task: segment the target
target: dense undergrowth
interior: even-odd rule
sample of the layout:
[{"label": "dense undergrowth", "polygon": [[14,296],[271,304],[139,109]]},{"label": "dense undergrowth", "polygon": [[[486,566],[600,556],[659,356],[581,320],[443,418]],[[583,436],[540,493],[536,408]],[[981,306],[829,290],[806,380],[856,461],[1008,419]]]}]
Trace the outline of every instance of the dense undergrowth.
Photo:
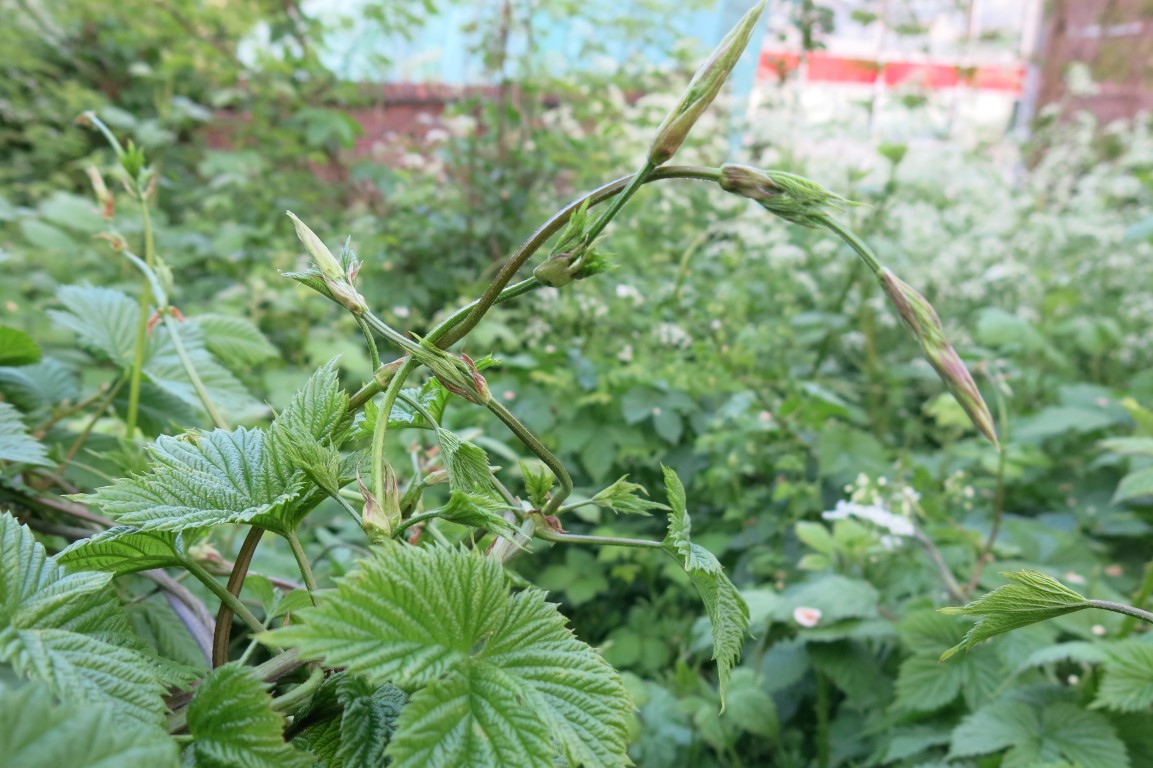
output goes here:
[{"label": "dense undergrowth", "polygon": [[[893,270],[931,299],[990,407],[1001,451],[976,432],[851,248],[825,229],[793,225],[712,184],[672,180],[644,186],[603,232],[611,270],[495,305],[460,346],[478,365],[416,345],[431,373],[384,406],[389,327],[436,341],[538,222],[608,180],[635,171],[679,96],[650,88],[645,71],[562,82],[494,54],[493,66],[517,77],[518,101],[461,104],[432,139],[415,163],[392,169],[345,152],[355,131],[334,105],[351,100],[306,50],[249,70],[246,89],[213,90],[237,77],[238,62],[204,56],[205,39],[182,40],[178,21],[154,37],[101,31],[84,2],[56,6],[55,32],[13,38],[1,144],[9,152],[0,198],[0,512],[0,720],[0,755],[25,755],[28,765],[173,765],[295,765],[405,764],[498,764],[506,753],[547,764],[557,751],[572,763],[659,766],[1140,766],[1152,763],[1153,648],[1138,618],[1153,589],[1148,557],[1153,489],[1153,381],[1148,326],[1153,310],[1153,141],[1147,121],[1102,128],[1086,118],[1040,126],[1028,146],[956,147],[934,140],[882,146],[865,161],[783,146],[766,114],[734,127],[717,108],[701,117],[675,163],[715,166],[728,159],[804,175],[862,205],[839,214]],[[228,149],[206,149],[203,129],[224,108],[248,114]],[[292,209],[331,246],[350,236],[352,250],[303,248],[283,210]],[[207,11],[196,23],[235,43],[251,21]],[[106,72],[67,53],[95,40],[111,49]],[[603,205],[550,251],[569,260]],[[550,462],[572,473],[573,494],[559,498]],[[1003,585],[1015,579],[962,617],[942,613]],[[303,22],[274,28],[288,38],[316,34]],[[74,116],[93,107],[109,138]],[[526,443],[504,415],[512,413],[541,444]],[[336,181],[318,181],[318,162],[340,166]],[[380,323],[363,330],[355,294]]]}]

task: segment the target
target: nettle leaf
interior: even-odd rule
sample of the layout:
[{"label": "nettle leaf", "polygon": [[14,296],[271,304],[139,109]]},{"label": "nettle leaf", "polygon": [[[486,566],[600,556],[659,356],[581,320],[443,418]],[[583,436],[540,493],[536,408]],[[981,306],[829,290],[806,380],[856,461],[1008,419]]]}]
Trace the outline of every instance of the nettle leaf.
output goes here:
[{"label": "nettle leaf", "polygon": [[942,662],[956,654],[998,634],[1090,607],[1085,598],[1054,579],[1038,571],[1024,570],[1002,574],[1014,582],[1000,587],[961,608],[942,608],[944,614],[976,616],[977,621],[960,643],[944,652],[941,657]]},{"label": "nettle leaf", "polygon": [[462,440],[454,432],[437,428],[436,433],[441,450],[442,461],[449,478],[449,487],[454,491],[476,494],[496,494],[487,454],[482,448],[470,442]]},{"label": "nettle leaf", "polygon": [[619,514],[633,514],[650,515],[652,510],[669,510],[667,505],[642,498],[641,494],[647,495],[647,491],[639,484],[627,482],[628,475],[624,475],[610,486],[597,493],[591,500],[596,505],[613,511]]},{"label": "nettle leaf", "polygon": [[188,750],[192,765],[198,768],[312,768],[313,758],[285,743],[283,736],[284,718],[272,708],[272,702],[265,685],[251,669],[232,663],[218,668],[202,683],[188,707],[187,716],[188,728],[194,739]]},{"label": "nettle leaf", "polygon": [[981,706],[992,696],[1007,674],[996,655],[985,649],[962,657],[947,665],[940,662],[940,655],[962,639],[963,626],[936,611],[926,609],[909,613],[901,620],[899,628],[901,641],[913,653],[901,663],[895,685],[896,698],[893,705],[895,710],[903,712],[932,712],[949,705],[961,694],[971,709]]},{"label": "nettle leaf", "polygon": [[293,744],[308,751],[323,762],[325,768],[359,768],[363,766],[382,766],[386,764],[385,750],[396,728],[396,721],[407,699],[403,691],[389,683],[375,687],[362,678],[340,672],[327,678],[313,696],[305,710],[296,714],[294,721],[308,723],[293,740]]},{"label": "nettle leaf", "polygon": [[1093,705],[1123,712],[1147,712],[1153,703],[1153,645],[1139,640],[1127,640],[1109,647],[1106,651],[1104,666],[1104,676]]},{"label": "nettle leaf", "polygon": [[48,458],[46,449],[40,442],[29,436],[18,411],[9,403],[0,402],[0,461],[43,466],[54,466]]},{"label": "nettle leaf", "polygon": [[451,491],[450,499],[439,512],[439,517],[454,522],[483,529],[499,535],[510,536],[515,535],[515,528],[512,523],[505,519],[504,512],[512,508],[489,495]]},{"label": "nettle leaf", "polygon": [[70,566],[75,570],[94,571],[105,571],[120,575],[182,564],[186,556],[186,546],[206,533],[205,529],[193,529],[186,531],[142,531],[131,526],[116,526],[75,542],[56,556],[56,562]]},{"label": "nettle leaf", "polygon": [[950,759],[990,754],[1007,750],[1002,764],[1006,766],[1028,766],[1053,763],[1063,759],[1082,768],[1128,768],[1130,761],[1125,746],[1109,722],[1100,714],[1085,710],[1073,703],[1065,701],[1032,701],[1020,698],[1002,698],[966,717],[954,731],[949,755]]},{"label": "nettle leaf", "polygon": [[214,314],[203,314],[191,319],[189,323],[199,327],[203,332],[206,346],[209,352],[227,366],[234,369],[256,364],[278,356],[279,352],[256,326],[246,319],[237,316]]},{"label": "nettle leaf", "polygon": [[23,366],[39,362],[42,354],[40,348],[28,333],[10,326],[0,325],[0,366]]},{"label": "nettle leaf", "polygon": [[8,401],[22,410],[30,411],[68,401],[77,401],[80,396],[79,378],[75,370],[55,358],[45,358],[36,364],[17,367],[0,368],[0,391]]},{"label": "nettle leaf", "polygon": [[686,507],[686,497],[683,485],[674,471],[667,467],[663,467],[667,495],[670,507],[668,532],[664,542],[666,549],[676,557],[696,587],[703,601],[712,626],[713,658],[717,662],[719,690],[723,712],[725,704],[725,693],[731,670],[740,655],[749,625],[749,612],[747,604],[723,571],[723,567],[713,554],[690,540],[691,522]]},{"label": "nettle leaf", "polygon": [[56,704],[47,689],[31,685],[15,689],[0,686],[0,722],[6,724],[0,730],[0,751],[5,765],[31,768],[176,768],[180,765],[178,745],[159,728],[147,728],[118,717],[111,707],[95,705]]},{"label": "nettle leaf", "polygon": [[64,702],[109,704],[122,716],[144,724],[159,725],[163,716],[165,687],[149,657],[135,649],[143,644],[134,636],[125,612],[112,591],[106,589],[112,574],[84,572],[70,574],[47,556],[43,546],[8,514],[0,514],[0,663],[10,663],[18,675],[43,681]]},{"label": "nettle leaf", "polygon": [[325,659],[330,666],[341,666],[375,684],[392,682],[412,695],[402,712],[387,752],[397,768],[451,766],[470,764],[552,766],[557,752],[575,766],[627,766],[627,721],[632,706],[618,674],[591,648],[575,638],[559,611],[534,589],[510,596],[507,578],[499,563],[460,549],[418,548],[388,542],[361,570],[339,581],[336,591],[322,596],[319,607],[300,610],[296,624],[264,635],[269,641],[298,648],[305,656]]},{"label": "nettle leaf", "polygon": [[[439,424],[452,394],[436,379],[431,379],[418,389],[410,388],[401,390],[408,398],[418,402]],[[437,425],[428,423],[423,414],[415,407],[401,398],[397,398],[391,410],[388,425],[389,429],[410,428],[435,429]],[[370,432],[374,425],[375,417],[372,424],[366,425]]]},{"label": "nettle leaf", "polygon": [[339,358],[334,358],[317,370],[294,396],[285,410],[278,415],[273,427],[273,432],[285,432],[297,435],[307,435],[320,442],[340,446],[351,424],[352,415],[348,413],[349,396],[340,385],[337,365]]}]

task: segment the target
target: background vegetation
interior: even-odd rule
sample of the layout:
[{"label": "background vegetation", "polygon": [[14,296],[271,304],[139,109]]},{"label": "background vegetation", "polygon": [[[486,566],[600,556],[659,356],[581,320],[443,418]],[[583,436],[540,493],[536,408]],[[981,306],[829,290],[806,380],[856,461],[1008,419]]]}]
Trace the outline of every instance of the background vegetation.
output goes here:
[{"label": "background vegetation", "polygon": [[[935,609],[964,603],[1005,582],[1001,571],[1039,569],[1090,598],[1144,605],[1152,592],[1153,356],[1148,329],[1153,307],[1153,138],[1147,121],[1100,127],[1087,117],[1040,126],[1025,146],[881,145],[867,161],[799,152],[774,138],[772,117],[736,126],[717,108],[701,121],[678,161],[731,159],[801,173],[864,205],[846,215],[885,261],[932,300],[998,418],[1003,455],[980,439],[846,248],[823,231],[786,225],[748,203],[687,182],[644,189],[606,233],[616,269],[559,290],[545,289],[493,310],[465,349],[503,362],[486,373],[491,390],[571,468],[584,499],[626,474],[660,499],[662,462],[680,474],[693,512],[694,540],[716,554],[750,606],[751,631],[721,712],[707,619],[684,572],[654,551],[556,546],[512,561],[520,578],[550,591],[579,635],[621,671],[636,708],[629,753],[642,766],[968,766],[1112,768],[1153,764],[1153,643],[1129,618],[1087,610],[1035,625],[939,663],[971,625]],[[354,391],[373,371],[353,318],[277,274],[303,265],[302,250],[283,210],[297,211],[329,244],[348,234],[363,264],[357,287],[385,321],[420,333],[481,290],[500,261],[549,214],[578,194],[633,170],[693,65],[672,74],[629,61],[611,76],[584,70],[561,78],[506,43],[525,10],[515,1],[478,36],[498,85],[493,96],[461,98],[428,140],[385,148],[389,163],[350,152],[360,129],[345,110],[372,102],[365,89],[339,80],[321,64],[326,28],[291,3],[5,1],[0,37],[0,325],[28,333],[44,353],[22,359],[13,340],[0,353],[0,419],[16,418],[41,450],[0,434],[0,507],[31,527],[51,553],[97,529],[55,501],[55,493],[89,491],[146,466],[141,443],[123,429],[129,400],[114,359],[91,338],[109,310],[73,285],[139,293],[139,271],[113,251],[87,169],[101,172],[115,201],[114,230],[139,254],[146,233],[136,205],[114,182],[118,161],[102,134],[75,118],[93,109],[121,140],[143,148],[154,173],[154,245],[176,279],[170,300],[198,329],[207,386],[235,424],[266,425],[314,370],[338,354],[340,378]],[[203,671],[208,661],[148,578],[125,576],[115,582],[134,626],[162,655]],[[148,439],[212,424],[188,384],[158,368],[148,373],[138,424]],[[360,534],[329,501],[300,530],[323,586],[365,556]],[[257,554],[245,600],[267,617],[295,567],[287,544],[267,542]],[[665,521],[582,506],[565,520],[569,532],[660,539]],[[515,477],[523,453],[490,420],[458,408],[447,418]],[[419,23],[433,4],[370,4],[372,22],[393,33]],[[241,531],[202,541],[191,556],[211,571],[236,557]],[[432,437],[406,431],[394,446],[419,466],[435,461]],[[242,42],[261,21],[279,52],[241,61]],[[606,25],[606,34],[662,36],[658,0],[637,26]],[[578,20],[582,4],[558,3],[554,13]],[[2,688],[6,708],[28,692]]]}]

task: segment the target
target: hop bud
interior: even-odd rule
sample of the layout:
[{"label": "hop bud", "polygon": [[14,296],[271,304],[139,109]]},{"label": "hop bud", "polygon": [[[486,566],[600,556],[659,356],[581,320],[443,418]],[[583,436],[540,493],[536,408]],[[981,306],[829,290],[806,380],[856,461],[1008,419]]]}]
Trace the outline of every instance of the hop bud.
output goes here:
[{"label": "hop bud", "polygon": [[810,227],[823,226],[825,215],[831,210],[843,210],[846,206],[856,204],[809,179],[783,171],[767,171],[740,164],[727,163],[721,166],[720,186],[726,191],[754,200],[767,210],[790,222]]},{"label": "hop bud", "polygon": [[649,153],[649,161],[654,165],[661,165],[671,159],[684,141],[692,127],[715,98],[748,44],[754,30],[766,4],[766,0],[762,0],[749,11],[725,37],[711,55],[698,69],[677,106],[664,120],[658,129]]},{"label": "hop bud", "polygon": [[332,299],[356,315],[361,315],[368,310],[365,298],[352,286],[351,277],[359,270],[359,265],[354,263],[352,267],[353,275],[347,274],[341,263],[331,252],[319,237],[292,212],[287,210],[287,215],[292,219],[298,236],[318,269],[324,285]]},{"label": "hop bud", "polygon": [[919,344],[925,356],[954,396],[966,412],[974,426],[996,446],[998,441],[992,416],[965,364],[946,338],[937,313],[927,300],[911,287],[898,278],[888,268],[883,268],[877,278],[890,301]]},{"label": "hop bud", "polygon": [[126,148],[119,158],[122,166],[129,178],[135,181],[140,181],[142,174],[145,170],[146,161],[143,149],[135,145],[134,141],[129,140]]},{"label": "hop bud", "polygon": [[383,482],[382,495],[380,499],[373,495],[358,478],[361,494],[364,500],[361,523],[362,528],[371,542],[379,544],[389,540],[396,525],[401,522],[401,512],[399,486],[394,470],[388,462],[384,462],[382,477]]},{"label": "hop bud", "polygon": [[419,346],[414,348],[411,353],[414,359],[428,368],[447,390],[477,405],[485,405],[492,399],[486,380],[470,357],[464,354],[457,358],[424,339],[419,339]]}]

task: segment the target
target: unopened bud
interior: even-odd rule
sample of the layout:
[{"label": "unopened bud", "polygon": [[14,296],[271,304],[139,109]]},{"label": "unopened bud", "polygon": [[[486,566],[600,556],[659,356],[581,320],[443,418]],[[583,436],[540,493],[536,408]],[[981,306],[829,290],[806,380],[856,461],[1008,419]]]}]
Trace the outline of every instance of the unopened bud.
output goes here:
[{"label": "unopened bud", "polygon": [[612,266],[608,259],[611,254],[602,253],[592,246],[579,246],[574,251],[555,253],[535,268],[533,273],[539,282],[550,287],[559,288],[575,280],[580,280],[606,271]]},{"label": "unopened bud", "polygon": [[97,200],[101,205],[101,214],[103,219],[110,220],[114,217],[115,209],[115,204],[113,195],[108,189],[100,172],[95,166],[88,166],[86,171],[96,195]]},{"label": "unopened bud", "polygon": [[384,461],[383,474],[383,486],[380,498],[371,493],[358,478],[361,494],[364,502],[361,525],[371,543],[382,543],[390,539],[395,526],[401,522],[401,514],[399,488],[395,472],[388,463]]},{"label": "unopened bud", "polygon": [[129,177],[135,181],[139,180],[141,175],[145,168],[145,156],[142,148],[135,145],[134,141],[130,140],[127,143],[127,147],[120,156],[120,161],[123,168]]},{"label": "unopened bud", "polygon": [[[292,219],[298,236],[321,274],[322,279],[332,299],[356,315],[361,315],[368,310],[364,297],[355,289],[340,262],[331,252],[321,239],[291,211],[286,211],[287,215]],[[357,270],[360,265],[354,265]]]},{"label": "unopened bud", "polygon": [[492,399],[486,380],[470,357],[464,353],[458,358],[442,350],[432,343],[420,338],[418,347],[414,348],[411,352],[413,358],[427,367],[446,389],[472,403],[484,406]]},{"label": "unopened bud", "polygon": [[766,4],[766,0],[762,0],[751,9],[725,37],[707,60],[698,68],[676,108],[667,116],[658,129],[649,153],[649,161],[654,165],[660,165],[672,158],[684,141],[692,127],[718,94],[741,55],[746,48]]},{"label": "unopened bud", "polygon": [[819,226],[823,221],[823,217],[832,210],[841,210],[854,203],[807,178],[783,171],[767,171],[740,164],[727,163],[721,166],[720,187],[726,191],[754,200],[767,210],[793,223],[811,227]]},{"label": "unopened bud", "polygon": [[969,417],[974,426],[995,445],[999,445],[992,416],[965,364],[946,337],[937,314],[929,302],[914,289],[894,275],[889,269],[883,268],[877,277],[890,301],[906,325],[912,332],[929,362]]}]

